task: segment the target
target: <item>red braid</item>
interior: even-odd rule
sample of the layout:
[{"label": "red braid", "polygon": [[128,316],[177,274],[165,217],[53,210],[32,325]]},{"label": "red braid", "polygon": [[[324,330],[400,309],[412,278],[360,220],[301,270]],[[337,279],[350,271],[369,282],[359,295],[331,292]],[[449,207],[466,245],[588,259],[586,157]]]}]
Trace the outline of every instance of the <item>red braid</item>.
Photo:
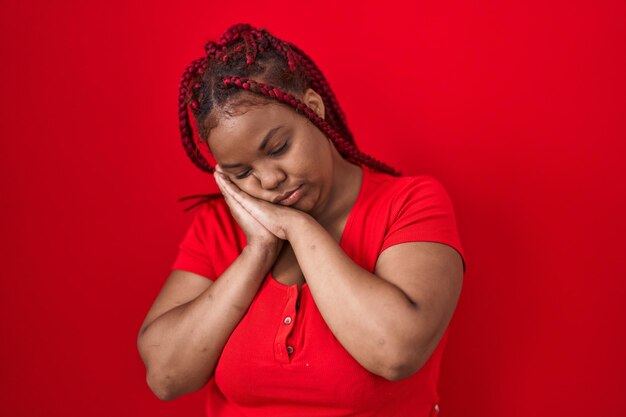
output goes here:
[{"label": "red braid", "polygon": [[[314,123],[335,145],[339,153],[347,160],[365,165],[375,170],[400,177],[400,172],[362,152],[358,149],[347,125],[346,118],[327,80],[311,58],[296,46],[288,42],[277,39],[264,29],[259,30],[248,24],[239,23],[230,27],[222,34],[218,44],[210,40],[205,46],[206,56],[193,61],[186,69],[181,79],[179,99],[179,120],[182,142],[188,156],[202,170],[212,174],[214,169],[201,154],[194,138],[188,114],[188,107],[191,107],[199,129],[206,129],[204,124],[212,110],[223,105],[243,90],[264,98],[287,104]],[[303,92],[309,86],[321,96],[325,105],[324,119],[288,91]],[[195,198],[203,199],[184,210],[186,211],[205,201],[220,197],[220,193],[182,197],[179,201]],[[263,77],[268,83],[257,81],[254,77]]]},{"label": "red braid", "polygon": [[[182,78],[179,88],[179,126],[183,145],[190,159],[201,169],[212,173],[213,168],[210,165],[201,155],[193,136],[193,132],[191,126],[188,114],[187,107],[189,103],[187,99],[190,85],[193,83],[194,89],[198,89],[199,83],[194,82],[195,77],[202,74],[207,65],[207,57],[202,57],[192,62],[187,68]],[[193,100],[190,103],[192,109],[198,107],[197,101]]]},{"label": "red braid", "polygon": [[280,102],[288,104],[295,109],[295,111],[306,116],[329,138],[334,142],[337,148],[338,152],[351,161],[359,163],[363,163],[377,170],[399,175],[394,169],[384,164],[361,152],[350,142],[344,139],[334,128],[307,105],[292,95],[268,84],[237,76],[231,76],[223,80],[224,85],[229,86],[234,86],[259,94],[273,98]]}]

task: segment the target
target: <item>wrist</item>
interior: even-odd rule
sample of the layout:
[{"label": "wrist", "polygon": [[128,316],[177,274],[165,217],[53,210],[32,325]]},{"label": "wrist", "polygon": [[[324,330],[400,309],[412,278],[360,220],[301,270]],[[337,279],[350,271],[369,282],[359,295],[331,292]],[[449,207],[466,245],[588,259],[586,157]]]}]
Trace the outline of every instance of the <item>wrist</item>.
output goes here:
[{"label": "wrist", "polygon": [[286,217],[285,222],[285,228],[286,240],[289,241],[293,238],[300,235],[302,230],[310,221],[314,221],[313,217],[306,213],[298,210],[294,210],[290,215]]},{"label": "wrist", "polygon": [[261,260],[267,259],[273,255],[275,251],[273,248],[268,245],[256,244],[252,243],[248,243],[243,249],[241,253],[246,255],[244,256],[250,257]]}]

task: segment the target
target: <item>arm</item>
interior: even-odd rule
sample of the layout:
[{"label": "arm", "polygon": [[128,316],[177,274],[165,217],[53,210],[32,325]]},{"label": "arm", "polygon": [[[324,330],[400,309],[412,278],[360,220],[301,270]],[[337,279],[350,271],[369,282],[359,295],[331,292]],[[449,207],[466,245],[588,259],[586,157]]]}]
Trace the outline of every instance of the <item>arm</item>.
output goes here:
[{"label": "arm", "polygon": [[272,265],[275,255],[267,251],[248,246],[214,283],[206,278],[193,282],[199,275],[184,271],[174,270],[156,300],[144,322],[138,336],[137,347],[147,369],[147,382],[152,391],[161,399],[170,400],[187,393],[193,392],[203,387],[210,379],[223,349],[232,332],[245,314],[260,286],[266,272]]},{"label": "arm", "polygon": [[449,246],[432,242],[410,242],[389,247],[379,257],[375,274],[366,271],[349,258],[330,234],[311,217],[311,215],[294,216],[288,227],[288,238],[320,313],[337,339],[358,362],[371,372],[391,380],[399,380],[416,372],[426,361],[439,342],[451,317],[460,294],[462,267],[460,255]]},{"label": "arm", "polygon": [[217,179],[229,196],[277,238],[289,240],[320,313],[337,339],[360,364],[371,372],[391,380],[399,380],[414,373],[422,367],[438,344],[452,316],[460,293],[463,274],[463,265],[461,255],[451,246],[436,242],[443,237],[444,241],[455,240],[453,208],[445,190],[436,180],[410,182],[403,192],[402,215],[397,218],[387,238],[392,243],[379,255],[374,273],[364,270],[349,258],[334,239],[313,217],[301,211],[275,204],[250,196],[225,176],[218,174]]}]

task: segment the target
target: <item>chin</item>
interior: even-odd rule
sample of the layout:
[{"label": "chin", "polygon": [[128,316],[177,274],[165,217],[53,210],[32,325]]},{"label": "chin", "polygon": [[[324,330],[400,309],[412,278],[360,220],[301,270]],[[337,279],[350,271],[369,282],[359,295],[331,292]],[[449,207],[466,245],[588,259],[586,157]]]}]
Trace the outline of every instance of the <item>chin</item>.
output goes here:
[{"label": "chin", "polygon": [[311,200],[307,198],[306,197],[308,196],[304,196],[304,198],[300,201],[294,206],[292,206],[292,207],[297,209],[312,216],[316,212],[317,208],[316,204],[316,200]]},{"label": "chin", "polygon": [[311,210],[306,205],[302,206],[300,201],[294,205],[290,207],[300,211],[308,213]]}]

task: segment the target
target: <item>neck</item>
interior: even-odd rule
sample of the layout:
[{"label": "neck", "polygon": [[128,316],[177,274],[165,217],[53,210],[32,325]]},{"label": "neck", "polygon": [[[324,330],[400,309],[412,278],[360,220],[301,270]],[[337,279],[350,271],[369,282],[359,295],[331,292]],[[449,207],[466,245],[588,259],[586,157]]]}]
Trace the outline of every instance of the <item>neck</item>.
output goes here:
[{"label": "neck", "polygon": [[333,147],[335,158],[333,176],[333,186],[328,199],[327,206],[323,212],[316,216],[314,216],[319,223],[327,229],[345,220],[350,212],[358,196],[361,186],[363,172],[360,166],[345,160]]}]

